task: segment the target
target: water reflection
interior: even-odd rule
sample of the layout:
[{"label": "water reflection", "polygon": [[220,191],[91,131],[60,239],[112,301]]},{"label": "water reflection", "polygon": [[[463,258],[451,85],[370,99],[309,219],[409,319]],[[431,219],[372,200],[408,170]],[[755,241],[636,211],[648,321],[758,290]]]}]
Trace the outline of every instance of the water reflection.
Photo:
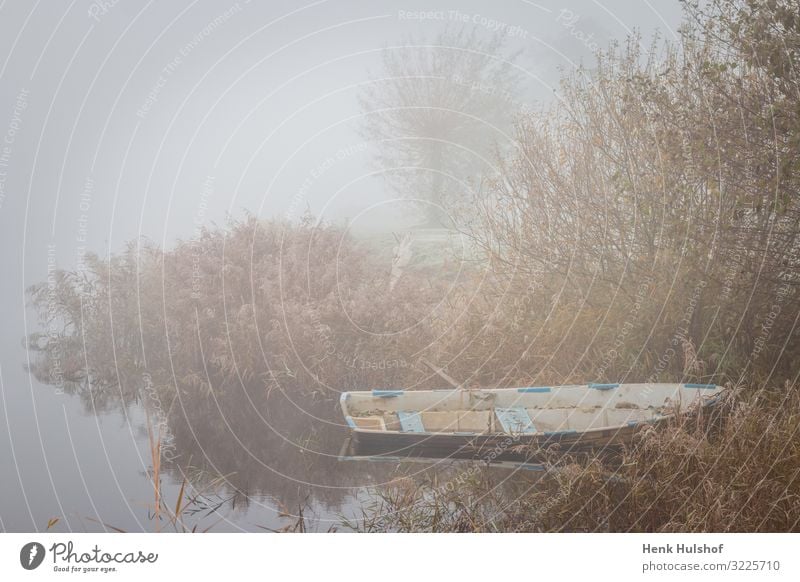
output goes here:
[{"label": "water reflection", "polygon": [[394,471],[384,466],[353,465],[339,461],[338,455],[348,430],[341,424],[335,400],[322,398],[291,399],[284,392],[274,391],[267,396],[263,387],[246,387],[232,393],[224,400],[211,400],[200,410],[179,407],[171,415],[171,427],[178,456],[175,461],[178,465],[189,462],[212,475],[224,475],[229,485],[245,499],[255,496],[272,498],[281,506],[295,508],[311,501],[331,509],[338,509],[354,489],[388,480]]},{"label": "water reflection", "polygon": [[[105,385],[87,380],[63,383],[63,391],[80,399],[86,412],[103,415],[119,405],[127,409],[127,417],[138,424],[140,438],[147,440],[147,423],[161,440],[162,477],[177,485],[186,478],[192,491],[204,493],[186,511],[187,522],[192,523],[202,518],[202,527],[215,523],[212,512],[245,529],[280,529],[294,524],[301,515],[305,518],[304,528],[325,530],[341,526],[341,520],[358,514],[360,506],[372,498],[371,487],[385,483],[404,475],[422,475],[429,467],[417,464],[343,462],[338,458],[349,431],[342,423],[337,400],[314,393],[290,397],[286,392],[255,385],[225,387],[225,398],[186,399],[177,397],[170,407],[159,408],[148,395],[146,374],[135,389]],[[38,381],[52,385],[52,376],[44,359],[31,368]],[[222,523],[214,529],[226,529],[231,525]],[[129,524],[109,523],[113,527],[125,527]],[[145,459],[150,465],[149,472],[152,479],[152,459]],[[152,520],[154,513],[152,506],[148,512]]]},{"label": "water reflection", "polygon": [[[466,475],[475,478],[474,466],[445,459],[434,461],[416,459],[373,462],[340,459],[350,431],[343,423],[337,395],[268,389],[258,384],[222,383],[206,398],[192,398],[182,386],[176,391],[179,396],[166,406],[150,387],[150,375],[119,374],[127,383],[123,387],[90,380],[65,383],[59,388],[79,401],[86,412],[105,418],[121,410],[128,424],[134,427],[142,449],[139,474],[150,483],[154,478],[154,463],[148,452],[148,431],[161,441],[160,479],[165,508],[157,515],[151,493],[139,493],[136,499],[127,498],[126,504],[146,509],[144,519],[106,515],[106,511],[79,516],[83,530],[121,529],[127,531],[171,531],[175,529],[225,531],[344,531],[362,516],[362,510],[381,506],[383,486],[442,488]],[[499,489],[527,486],[539,476],[535,474],[514,475],[513,471],[496,468],[481,477],[492,480]],[[56,389],[46,357],[32,365],[33,375],[49,389],[50,398],[55,398]],[[169,509],[173,507],[185,486],[180,528],[170,522]],[[121,493],[127,496],[138,487],[127,478],[120,478]],[[90,481],[93,469],[75,457]],[[109,454],[115,456],[120,448],[109,442]],[[69,530],[77,527],[74,522],[65,525]],[[106,495],[94,489],[89,495]]]},{"label": "water reflection", "polygon": [[[374,240],[370,252],[340,229],[303,222],[298,225],[260,222],[251,217],[168,250],[131,244],[123,252],[105,259],[88,254],[80,271],[58,271],[28,292],[44,331],[28,337],[28,348],[40,356],[32,371],[40,381],[79,398],[87,411],[132,410],[145,411],[149,428],[141,437],[150,450],[152,480],[169,476],[179,489],[186,479],[193,492],[214,488],[214,495],[229,501],[234,521],[256,528],[269,510],[271,530],[302,513],[319,516],[319,530],[339,522],[338,513],[357,513],[373,487],[407,475],[422,480],[430,470],[442,476],[441,464],[342,463],[337,458],[347,432],[338,404],[341,391],[386,387],[437,388],[440,381],[414,364],[447,332],[441,310],[460,308],[442,299],[454,293],[450,279],[441,277],[442,266],[428,257],[416,272],[408,266],[387,293],[390,260],[383,261],[382,246]],[[211,510],[218,497],[200,500]],[[454,333],[471,338],[459,328]],[[277,521],[275,512],[287,514]]]}]

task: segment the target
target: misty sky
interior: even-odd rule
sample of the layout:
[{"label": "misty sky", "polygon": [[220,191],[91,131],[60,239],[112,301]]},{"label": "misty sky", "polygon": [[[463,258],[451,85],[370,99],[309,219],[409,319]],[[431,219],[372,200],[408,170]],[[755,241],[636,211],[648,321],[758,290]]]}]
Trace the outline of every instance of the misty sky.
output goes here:
[{"label": "misty sky", "polygon": [[489,33],[493,28],[508,37],[508,51],[521,51],[517,61],[526,78],[523,99],[533,102],[551,100],[561,71],[573,69],[580,60],[591,65],[591,49],[640,29],[647,39],[657,27],[671,39],[681,17],[679,2],[615,1],[394,2],[339,0],[309,2],[153,2],[125,0],[54,2],[14,0],[0,3],[0,130],[5,148],[0,151],[0,208],[4,261],[14,276],[2,283],[18,293],[21,274],[28,283],[41,278],[47,266],[49,244],[60,266],[74,266],[77,254],[86,249],[102,253],[142,234],[159,243],[192,236],[196,224],[221,223],[228,212],[297,218],[307,208],[334,221],[362,214],[365,222],[379,219],[363,212],[389,195],[370,161],[371,150],[359,135],[359,87],[380,74],[380,50],[465,22]]}]

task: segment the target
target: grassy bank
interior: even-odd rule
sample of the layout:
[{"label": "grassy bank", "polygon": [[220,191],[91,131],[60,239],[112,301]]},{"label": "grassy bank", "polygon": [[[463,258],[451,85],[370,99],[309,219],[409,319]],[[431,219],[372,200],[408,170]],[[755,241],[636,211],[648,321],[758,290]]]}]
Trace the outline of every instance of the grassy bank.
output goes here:
[{"label": "grassy bank", "polygon": [[359,531],[494,532],[522,531],[527,532],[774,532],[797,531],[800,518],[800,392],[795,386],[787,385],[771,390],[733,392],[711,413],[690,421],[676,422],[665,430],[644,429],[633,446],[609,463],[602,455],[576,456],[556,450],[551,451],[551,469],[536,479],[508,480],[487,469],[454,476],[448,481],[410,482],[404,479],[386,488],[363,520],[351,525]]}]

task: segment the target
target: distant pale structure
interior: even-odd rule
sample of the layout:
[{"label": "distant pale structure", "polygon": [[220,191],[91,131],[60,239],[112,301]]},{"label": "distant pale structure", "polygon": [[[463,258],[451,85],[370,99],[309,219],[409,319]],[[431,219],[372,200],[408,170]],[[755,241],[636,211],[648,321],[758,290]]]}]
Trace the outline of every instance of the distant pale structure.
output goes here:
[{"label": "distant pale structure", "polygon": [[391,271],[390,275],[389,290],[392,291],[410,262],[413,256],[412,246],[413,240],[412,233],[408,232],[402,238],[398,240],[398,244],[393,247],[393,254]]}]

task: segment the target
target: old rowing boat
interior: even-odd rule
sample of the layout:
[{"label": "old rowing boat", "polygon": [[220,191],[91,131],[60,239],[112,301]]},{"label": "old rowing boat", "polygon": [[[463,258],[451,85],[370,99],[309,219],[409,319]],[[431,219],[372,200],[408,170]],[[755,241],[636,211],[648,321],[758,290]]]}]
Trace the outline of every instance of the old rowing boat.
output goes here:
[{"label": "old rowing boat", "polygon": [[371,455],[484,458],[491,460],[516,457],[524,450],[526,455],[555,443],[568,450],[609,447],[628,442],[638,427],[646,424],[657,425],[679,415],[695,412],[716,402],[724,388],[718,385],[682,383],[601,384],[592,383],[584,385],[487,389],[405,390],[374,390],[342,393],[339,401],[358,454]]}]

